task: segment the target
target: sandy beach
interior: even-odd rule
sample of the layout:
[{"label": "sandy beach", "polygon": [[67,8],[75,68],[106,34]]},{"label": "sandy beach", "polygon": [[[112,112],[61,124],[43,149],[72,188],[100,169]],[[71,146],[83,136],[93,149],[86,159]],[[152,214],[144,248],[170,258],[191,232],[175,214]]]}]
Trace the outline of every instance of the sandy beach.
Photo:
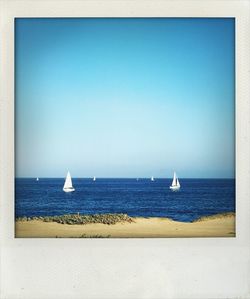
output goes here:
[{"label": "sandy beach", "polygon": [[175,237],[235,237],[235,215],[215,215],[217,216],[206,217],[195,222],[189,223],[173,221],[173,220],[165,218],[133,218],[134,222],[129,223],[127,222],[108,225],[109,224],[94,223],[82,225],[76,225],[62,224],[54,222],[43,222],[42,220],[20,221],[16,221],[16,237],[21,238],[31,238],[36,237],[43,238],[53,238],[57,237],[66,238],[86,238],[90,237],[123,238],[152,238]]}]

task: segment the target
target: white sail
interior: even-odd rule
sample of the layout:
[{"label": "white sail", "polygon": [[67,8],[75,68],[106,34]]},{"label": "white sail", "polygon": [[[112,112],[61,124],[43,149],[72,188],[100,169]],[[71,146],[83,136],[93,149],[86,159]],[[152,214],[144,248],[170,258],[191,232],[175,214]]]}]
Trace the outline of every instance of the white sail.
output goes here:
[{"label": "white sail", "polygon": [[39,181],[39,178],[37,176],[36,181]]},{"label": "white sail", "polygon": [[94,181],[96,181],[96,177],[94,175],[93,180]]},{"label": "white sail", "polygon": [[179,187],[180,187],[180,184],[178,178],[177,179],[176,186]]},{"label": "white sail", "polygon": [[69,171],[68,171],[64,185],[63,190],[66,192],[70,192],[76,190],[73,188],[71,176]]},{"label": "white sail", "polygon": [[180,185],[179,181],[175,172],[174,173],[172,184],[170,187],[170,190],[171,188],[174,192],[175,191],[180,189]]},{"label": "white sail", "polygon": [[152,175],[151,180],[152,181],[154,181],[154,177]]},{"label": "white sail", "polygon": [[172,182],[172,186],[176,186],[176,173],[174,171],[173,181]]}]

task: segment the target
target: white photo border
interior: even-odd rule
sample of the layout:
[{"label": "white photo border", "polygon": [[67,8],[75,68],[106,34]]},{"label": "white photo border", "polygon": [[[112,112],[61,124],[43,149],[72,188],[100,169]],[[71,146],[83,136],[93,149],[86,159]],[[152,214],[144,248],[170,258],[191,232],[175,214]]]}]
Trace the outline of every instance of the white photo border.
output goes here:
[{"label": "white photo border", "polygon": [[[134,0],[51,0],[0,0],[0,151],[0,298],[8,299],[93,298],[111,299],[130,298],[169,298],[173,299],[214,298],[250,298],[250,102],[249,98],[250,66],[249,54],[250,18],[250,2],[246,0]],[[14,74],[14,20],[19,17],[234,17],[236,22],[236,185],[236,238],[181,238],[145,239],[16,239],[14,227]]]}]

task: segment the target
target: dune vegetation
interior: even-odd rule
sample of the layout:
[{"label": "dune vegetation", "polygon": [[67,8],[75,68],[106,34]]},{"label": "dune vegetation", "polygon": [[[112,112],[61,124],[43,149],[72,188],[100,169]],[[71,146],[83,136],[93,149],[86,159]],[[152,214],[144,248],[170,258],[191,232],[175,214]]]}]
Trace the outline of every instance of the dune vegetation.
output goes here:
[{"label": "dune vegetation", "polygon": [[99,214],[89,215],[71,214],[67,214],[69,215],[51,216],[29,217],[20,217],[15,220],[18,221],[27,221],[38,220],[46,222],[55,222],[63,224],[67,224],[71,225],[78,224],[89,224],[98,223],[112,225],[117,223],[126,222],[130,222],[128,223],[134,222],[133,218],[129,216],[126,214]]}]

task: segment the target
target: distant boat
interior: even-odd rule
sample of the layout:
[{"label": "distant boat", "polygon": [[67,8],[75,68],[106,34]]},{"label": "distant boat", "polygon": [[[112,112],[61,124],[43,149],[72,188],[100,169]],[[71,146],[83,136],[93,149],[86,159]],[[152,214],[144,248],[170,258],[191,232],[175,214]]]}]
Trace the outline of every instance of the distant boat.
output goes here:
[{"label": "distant boat", "polygon": [[152,181],[154,181],[154,177],[152,175],[151,180]]},{"label": "distant boat", "polygon": [[180,189],[180,185],[179,181],[175,172],[174,173],[174,177],[173,178],[172,185],[170,187],[171,190],[176,191]]},{"label": "distant boat", "polygon": [[94,175],[93,180],[94,181],[96,181],[96,177]]},{"label": "distant boat", "polygon": [[65,181],[65,183],[63,189],[64,192],[70,192],[75,191],[75,190],[72,185],[72,181],[71,176],[69,171],[68,171]]},{"label": "distant boat", "polygon": [[39,178],[37,176],[36,181],[39,181]]}]

